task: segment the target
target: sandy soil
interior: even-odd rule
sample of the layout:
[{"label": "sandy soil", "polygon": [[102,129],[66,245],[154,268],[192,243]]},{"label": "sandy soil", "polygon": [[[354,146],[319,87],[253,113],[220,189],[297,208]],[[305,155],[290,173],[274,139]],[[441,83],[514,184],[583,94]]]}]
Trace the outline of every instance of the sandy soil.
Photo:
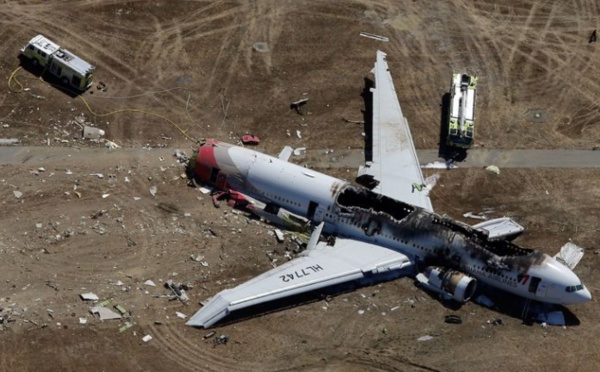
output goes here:
[{"label": "sandy soil", "polygon": [[[284,244],[277,245],[270,227],[225,207],[214,209],[209,197],[190,187],[171,150],[178,147],[191,155],[197,139],[207,137],[236,142],[243,133],[254,133],[264,139],[258,149],[275,154],[285,145],[338,150],[363,148],[362,126],[342,120],[362,120],[364,78],[372,67],[377,48],[385,51],[417,149],[435,149],[439,140],[440,104],[454,70],[466,70],[479,76],[477,145],[502,149],[592,149],[600,143],[598,45],[587,40],[597,25],[598,4],[592,1],[509,1],[500,6],[493,1],[420,2],[408,1],[356,1],[340,3],[325,1],[85,1],[59,2],[31,1],[1,2],[0,77],[9,84],[0,90],[0,138],[17,138],[30,149],[1,161],[0,289],[2,370],[168,370],[484,370],[596,370],[599,363],[595,338],[599,330],[597,301],[569,308],[581,324],[564,329],[522,324],[521,319],[469,303],[457,310],[448,309],[404,279],[217,328],[216,333],[230,336],[228,344],[214,346],[206,331],[188,328],[175,312],[192,315],[203,299],[271,268],[267,250],[283,261]],[[599,288],[598,263],[599,169],[505,169],[499,177],[473,167],[444,173],[431,197],[436,211],[461,219],[464,212],[495,208],[495,216],[509,215],[528,228],[517,243],[553,254],[569,239],[587,250],[576,272],[596,296]],[[97,66],[96,81],[107,84],[107,92],[93,88],[78,98],[39,79],[33,70],[21,69],[8,81],[19,64],[18,49],[40,32]],[[100,322],[78,294],[91,292],[127,309],[129,319]],[[136,152],[122,152],[83,140],[75,120],[83,114],[86,121],[108,132],[105,137]],[[162,285],[168,279],[189,284],[190,305],[168,299]],[[309,97],[303,116],[289,109],[290,102]],[[358,36],[361,30],[390,37],[388,44]],[[445,314],[458,314],[465,320],[460,326],[443,323]],[[352,179],[355,170],[323,169],[335,176]],[[44,153],[47,147],[64,147],[64,154]],[[266,42],[269,52],[257,52],[252,45]],[[491,326],[488,321],[503,316],[503,326]],[[208,267],[190,258],[202,255]],[[431,341],[416,341],[422,335],[435,336]],[[126,321],[135,325],[120,333]],[[157,287],[142,284],[150,278]],[[148,189],[158,187],[154,197]]]}]

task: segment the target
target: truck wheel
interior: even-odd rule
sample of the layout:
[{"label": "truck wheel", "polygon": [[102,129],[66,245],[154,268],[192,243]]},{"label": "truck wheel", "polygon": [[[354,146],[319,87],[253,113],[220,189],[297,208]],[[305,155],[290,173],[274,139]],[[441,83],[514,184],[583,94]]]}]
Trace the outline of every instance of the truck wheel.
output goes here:
[{"label": "truck wheel", "polygon": [[32,65],[37,67],[39,64],[38,60],[34,58],[32,60]]},{"label": "truck wheel", "polygon": [[69,80],[65,77],[64,76],[61,80],[61,82],[65,85],[69,85]]}]

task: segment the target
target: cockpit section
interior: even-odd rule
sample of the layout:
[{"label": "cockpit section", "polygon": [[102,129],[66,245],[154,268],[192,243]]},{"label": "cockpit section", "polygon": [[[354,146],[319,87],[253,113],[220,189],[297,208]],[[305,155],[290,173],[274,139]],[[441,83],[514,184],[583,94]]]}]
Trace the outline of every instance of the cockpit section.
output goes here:
[{"label": "cockpit section", "polygon": [[569,286],[567,286],[565,290],[567,293],[571,293],[583,290],[584,288],[585,287],[581,284],[577,284],[579,285]]}]

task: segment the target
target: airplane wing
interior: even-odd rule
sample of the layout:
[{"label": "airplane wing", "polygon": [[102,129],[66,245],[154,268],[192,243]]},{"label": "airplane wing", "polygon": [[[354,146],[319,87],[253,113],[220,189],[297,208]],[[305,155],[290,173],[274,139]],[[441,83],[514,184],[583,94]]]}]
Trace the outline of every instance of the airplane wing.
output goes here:
[{"label": "airplane wing", "polygon": [[321,242],[313,249],[305,251],[302,256],[279,266],[234,288],[224,290],[213,297],[197,313],[192,316],[186,324],[192,326],[208,328],[232,312],[252,306],[322,288],[357,280],[388,275],[397,277],[403,274],[401,270],[412,267],[413,263],[408,257],[396,251],[378,246],[352,240],[338,238],[333,248]]},{"label": "airplane wing", "polygon": [[372,161],[359,169],[359,177],[367,175],[378,182],[373,191],[404,202],[421,207],[429,211],[433,211],[428,194],[429,188],[425,186],[425,181],[422,174],[406,118],[403,115],[386,59],[386,54],[379,50],[373,71],[375,78],[375,88],[371,89],[373,96],[373,123],[372,146]]}]

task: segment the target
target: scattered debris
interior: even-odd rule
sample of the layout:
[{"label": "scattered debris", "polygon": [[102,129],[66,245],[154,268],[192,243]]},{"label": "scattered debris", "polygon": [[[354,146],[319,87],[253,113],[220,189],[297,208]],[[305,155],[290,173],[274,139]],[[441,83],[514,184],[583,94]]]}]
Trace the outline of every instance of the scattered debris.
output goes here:
[{"label": "scattered debris", "polygon": [[133,326],[135,324],[131,323],[128,322],[123,325],[123,326],[119,328],[119,333],[122,333]]},{"label": "scattered debris", "polygon": [[278,229],[275,229],[274,232],[276,238],[279,243],[280,241],[280,243],[284,241],[284,235],[282,231]]},{"label": "scattered debris", "polygon": [[208,188],[204,187],[200,187],[198,188],[201,193],[206,194],[210,193],[212,190]]},{"label": "scattered debris", "polygon": [[295,109],[298,114],[303,115],[302,108],[302,106],[306,105],[309,99],[308,98],[304,98],[302,99],[301,99],[291,103],[290,105],[290,109]]},{"label": "scattered debris", "polygon": [[83,136],[85,139],[98,140],[100,137],[105,135],[105,131],[94,127],[89,126],[85,125],[83,129]]},{"label": "scattered debris", "polygon": [[95,301],[99,300],[99,298],[96,294],[89,292],[90,293],[86,293],[80,294],[80,296],[83,300],[88,301]]},{"label": "scattered debris", "polygon": [[157,187],[155,186],[151,186],[153,187],[150,187],[149,191],[152,196],[155,197],[157,192]]},{"label": "scattered debris", "polygon": [[165,287],[171,290],[179,300],[185,303],[190,300],[189,299],[189,298],[185,292],[185,290],[183,289],[181,284],[174,284],[172,280],[170,279],[165,282]]},{"label": "scattered debris", "polygon": [[306,149],[305,147],[301,147],[293,150],[293,154],[296,156],[300,156],[305,155],[306,151]]},{"label": "scattered debris", "polygon": [[145,336],[141,339],[145,342],[150,342],[148,341],[152,340],[152,336],[151,335],[147,335]]},{"label": "scattered debris", "polygon": [[456,315],[449,315],[445,316],[445,322],[451,324],[462,324],[462,320],[460,316]]},{"label": "scattered debris", "polygon": [[150,279],[146,280],[143,284],[149,286],[156,287],[156,284],[151,280]]},{"label": "scattered debris", "polygon": [[258,145],[260,142],[260,140],[258,136],[257,136],[249,134],[242,136],[242,143],[245,145]]},{"label": "scattered debris", "polygon": [[178,317],[182,319],[186,319],[187,317],[186,315],[180,312],[176,312],[177,317]]},{"label": "scattered debris", "polygon": [[376,40],[384,42],[389,42],[389,38],[387,37],[374,34],[366,32],[360,32],[360,36]]},{"label": "scattered debris", "polygon": [[267,43],[263,42],[257,42],[253,44],[253,49],[258,52],[264,53],[269,52],[269,48]]},{"label": "scattered debris", "polygon": [[105,307],[101,306],[95,306],[90,310],[92,314],[98,314],[101,320],[108,320],[121,319],[121,315]]},{"label": "scattered debris", "polygon": [[421,342],[424,341],[428,341],[433,339],[434,337],[429,335],[425,335],[420,337],[416,340]]},{"label": "scattered debris", "polygon": [[496,326],[499,325],[503,325],[504,323],[503,319],[501,318],[497,318],[487,322],[489,323],[487,324],[491,324]]},{"label": "scattered debris", "polygon": [[92,173],[88,175],[90,176],[94,176],[100,179],[103,179],[104,177],[105,176],[101,173]]},{"label": "scattered debris", "polygon": [[125,315],[127,312],[127,310],[123,307],[120,305],[115,305],[114,308],[118,310],[121,315]]},{"label": "scattered debris", "polygon": [[500,170],[497,166],[493,165],[490,165],[483,168],[490,173],[494,173],[498,175],[500,174]]},{"label": "scattered debris", "polygon": [[471,213],[473,212],[468,212],[463,214],[463,217],[468,218],[483,220],[488,220],[488,217],[484,216],[486,215],[476,214]]},{"label": "scattered debris", "polygon": [[229,340],[229,336],[223,335],[221,335],[213,339],[213,343],[215,346],[218,345],[226,345]]},{"label": "scattered debris", "polygon": [[208,333],[203,336],[203,339],[208,339],[214,336],[217,333],[214,331],[212,331]]},{"label": "scattered debris", "polygon": [[296,136],[300,139],[302,138],[301,133],[299,130],[296,130]]},{"label": "scattered debris", "polygon": [[109,149],[116,149],[120,148],[120,146],[114,142],[109,140],[106,140],[105,143],[105,147]]},{"label": "scattered debris", "polygon": [[88,319],[85,317],[79,317],[79,323],[82,324],[87,324]]}]

